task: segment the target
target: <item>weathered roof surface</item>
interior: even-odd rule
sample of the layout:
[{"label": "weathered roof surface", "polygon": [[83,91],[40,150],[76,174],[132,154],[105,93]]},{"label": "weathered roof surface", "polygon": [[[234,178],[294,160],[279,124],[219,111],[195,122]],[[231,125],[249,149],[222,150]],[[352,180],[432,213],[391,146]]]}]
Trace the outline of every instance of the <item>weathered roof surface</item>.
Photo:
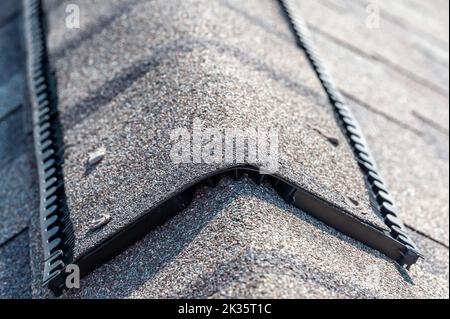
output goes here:
[{"label": "weathered roof surface", "polygon": [[[217,188],[206,188],[199,190],[193,203],[189,208],[155,231],[146,236],[143,240],[87,277],[83,283],[83,289],[76,293],[70,293],[65,297],[76,298],[280,298],[416,298],[448,296],[448,250],[428,240],[418,238],[418,245],[434,255],[416,267],[409,273],[378,253],[343,235],[284,202],[273,189],[256,185],[249,179],[235,181],[228,179],[221,182]],[[436,251],[429,250],[428,245]]]},{"label": "weathered roof surface", "polygon": [[[382,220],[372,212],[362,175],[328,105],[321,86],[303,54],[292,39],[288,42],[257,26],[248,24],[247,19],[221,2],[197,1],[134,1],[130,4],[103,3],[94,10],[95,3],[81,1],[80,6],[84,13],[84,40],[77,39],[77,47],[71,46],[72,31],[64,27],[61,15],[62,6],[49,14],[49,55],[57,77],[60,115],[67,149],[64,168],[66,196],[76,236],[75,257],[79,256],[168,197],[211,173],[230,166],[226,163],[212,164],[175,164],[170,157],[171,146],[170,135],[172,129],[186,128],[191,132],[194,119],[198,119],[204,128],[275,128],[279,130],[279,168],[276,173],[380,229],[387,229]],[[276,1],[246,1],[240,7],[260,15],[276,30],[289,30]],[[86,173],[87,156],[101,145],[107,149],[105,159],[91,172]],[[100,213],[110,214],[113,220],[98,232],[91,231],[91,221]],[[323,134],[340,140],[339,146],[333,146]],[[112,15],[116,21],[104,26],[103,19],[110,21]],[[348,198],[358,203],[355,207]]]},{"label": "weathered roof surface", "polygon": [[2,9],[0,13],[0,28],[2,28],[7,25],[9,24],[19,15],[20,11],[20,6],[17,5],[14,0],[5,0],[3,1],[2,2]]},{"label": "weathered roof surface", "polygon": [[37,179],[31,140],[30,133],[30,123],[27,110],[29,107],[26,94],[25,53],[22,41],[23,24],[19,1],[4,0],[0,12],[0,157],[0,283],[0,299],[11,298],[28,298],[32,297],[31,286],[31,280],[29,234],[28,230],[30,217],[38,217]]},{"label": "weathered roof surface", "polygon": [[28,231],[25,229],[9,241],[0,246],[0,299],[31,298],[32,295],[30,286],[31,274],[29,260]]},{"label": "weathered roof surface", "polygon": [[[448,85],[448,2],[415,0],[375,1],[382,9],[381,30],[365,30],[367,2],[361,1],[304,1],[300,2],[320,52],[359,120],[383,175],[401,208],[402,216],[412,231],[412,236],[425,257],[407,273],[382,255],[341,234],[285,203],[271,188],[258,186],[248,179],[237,181],[224,179],[217,188],[201,188],[189,208],[83,280],[81,291],[68,293],[65,297],[127,297],[134,298],[167,297],[315,297],[449,298],[448,209],[448,93],[444,92]],[[191,102],[209,99],[194,110],[227,98],[226,108],[208,107],[202,115],[208,125],[214,125],[214,114],[220,114],[219,120],[230,121],[250,107],[247,99],[258,102],[260,112],[275,104],[290,115],[298,104],[308,112],[301,115],[326,127],[327,133],[339,135],[317,81],[296,46],[276,1],[210,0],[211,8],[202,11],[203,6],[186,8],[180,0],[182,10],[174,10],[179,2],[169,2],[156,8],[141,1],[70,1],[81,5],[82,30],[54,29],[65,21],[65,2],[46,0],[51,31],[49,37],[52,61],[59,77],[61,107],[70,142],[67,154],[73,166],[66,181],[74,190],[82,182],[87,153],[101,144],[114,145],[113,138],[121,135],[127,150],[147,143],[152,136],[164,136],[164,129],[148,131],[147,125],[175,113],[174,104],[180,100]],[[3,168],[0,178],[0,257],[0,298],[25,297],[49,298],[49,291],[42,288],[42,253],[35,167],[31,162],[29,130],[25,111],[29,108],[23,101],[23,76],[20,72],[19,2],[4,0],[0,13],[0,68],[6,72],[0,74],[0,151]],[[307,159],[307,144],[324,153],[314,158],[316,163],[301,161],[300,165],[311,170],[294,177],[312,186],[340,176],[326,161],[331,158],[348,161],[346,149],[336,150],[298,117],[300,121],[299,134],[291,139],[303,141],[301,145],[287,140],[286,149]],[[107,182],[120,175],[123,179],[102,189],[108,193],[119,184],[147,176],[163,179],[167,171],[152,175],[146,170],[156,168],[146,161],[160,150],[156,144],[142,158],[120,157],[121,166],[112,166],[110,161],[122,154],[109,147],[105,160],[83,181],[87,191],[97,179]],[[203,41],[183,42],[183,52],[160,49],[171,39],[181,40],[200,35]],[[342,181],[316,189],[321,195],[346,192],[340,188]],[[87,247],[121,225],[116,224],[96,239],[80,237]],[[147,190],[150,195],[142,200],[143,206],[151,204],[153,190]],[[140,211],[124,202],[118,209]],[[246,107],[238,110],[230,101],[238,101]],[[181,124],[190,127],[193,113]],[[81,222],[86,223],[94,216],[91,211]],[[127,173],[127,163],[133,163],[131,174]],[[218,12],[223,16],[220,21],[212,19]],[[212,43],[205,40],[213,36],[220,40]],[[354,175],[353,164],[349,162],[347,168]],[[257,121],[275,116],[263,114]],[[351,192],[359,188],[351,180]],[[223,43],[237,49],[229,52]],[[173,115],[171,125],[181,118]],[[343,206],[348,202],[336,196]],[[136,140],[136,132],[145,133]],[[104,197],[93,201],[97,206]],[[96,190],[97,197],[106,194]],[[187,91],[193,85],[197,91]]]},{"label": "weathered roof surface", "polygon": [[31,163],[33,159],[31,152],[27,152],[20,155],[17,159],[13,160],[7,165],[3,166],[0,172],[0,217],[2,221],[0,225],[0,245],[24,229],[28,227],[29,218],[33,213],[37,206],[37,200],[36,177],[34,173],[34,168]]},{"label": "weathered roof surface", "polygon": [[[448,67],[448,53],[435,43],[412,32],[406,32],[402,26],[384,19],[377,24],[368,5],[361,5],[356,1],[333,1],[331,6],[326,4],[332,1],[324,1],[307,0],[297,2],[316,31],[327,35],[364,55],[368,56],[373,60],[387,64],[399,72],[439,92],[448,92],[449,82],[448,73],[442,72],[442,68]],[[448,2],[442,9],[448,8]],[[387,31],[382,33],[383,28]],[[327,15],[327,19],[322,18]],[[407,55],[401,54],[407,52]]]},{"label": "weathered roof surface", "polygon": [[23,75],[19,72],[25,68],[23,63],[24,53],[21,41],[17,41],[16,37],[22,33],[22,20],[18,14],[10,14],[3,19],[9,22],[0,27],[0,51],[2,54],[0,57],[0,68],[2,71],[0,74],[0,101],[2,101],[0,108],[0,120],[6,117],[18,107],[22,102],[25,87],[24,86]]},{"label": "weathered roof surface", "polygon": [[448,136],[431,128],[423,135],[419,136],[412,131],[394,124],[381,115],[370,114],[370,111],[354,102],[353,107],[359,120],[367,129],[365,131],[367,138],[371,143],[373,151],[376,155],[377,162],[392,192],[396,199],[401,211],[403,220],[408,226],[421,231],[448,246],[449,240],[449,206],[448,202],[449,191]]},{"label": "weathered roof surface", "polygon": [[[423,62],[417,63],[416,67],[436,75],[429,79],[438,80],[442,76],[448,76],[448,38],[446,47],[438,46],[432,38],[391,19],[381,18],[379,30],[364,28],[365,7],[358,5],[358,1],[333,1],[335,7],[325,6],[324,1],[304,1],[298,2],[311,28],[318,50],[327,63],[336,82],[351,103],[358,119],[362,126],[381,171],[399,204],[405,223],[411,227],[419,230],[448,246],[449,240],[449,164],[448,134],[449,122],[449,99],[447,94],[434,90],[410,74],[402,72],[384,60],[379,61],[368,54],[376,49],[379,54],[389,55],[384,51],[394,49],[397,56],[395,62],[403,68],[413,71],[410,67],[410,60],[417,56],[422,56]],[[436,11],[437,4],[419,4],[417,0],[407,5],[396,6],[395,13],[408,18],[408,11],[419,5],[424,12]],[[317,11],[332,17],[331,21],[336,21],[336,28],[331,28],[324,23],[319,23]],[[354,23],[344,28],[354,28],[358,32],[352,32],[355,36],[343,38],[345,33],[335,30],[350,22]],[[444,28],[448,21],[448,15],[434,12],[438,16],[444,16],[440,25]],[[393,12],[388,4],[383,2],[382,12]],[[437,60],[442,62],[439,68],[433,67]],[[366,42],[363,46],[363,39],[358,36],[365,33]],[[448,83],[443,79],[440,83],[448,88]],[[364,52],[354,51],[355,47],[361,48]],[[346,10],[339,10],[335,8],[345,6]],[[385,38],[380,38],[380,34],[386,34]],[[449,7],[447,2],[442,7]]]},{"label": "weathered roof surface", "polygon": [[32,199],[37,194],[30,191],[30,187],[35,181],[35,176],[29,172],[32,165],[32,150],[29,143],[31,139],[26,135],[29,128],[26,113],[27,104],[25,95],[26,89],[25,62],[25,53],[21,39],[22,29],[22,18],[18,7],[7,1],[4,8],[5,12],[0,21],[7,21],[0,28],[0,76],[0,202],[0,245],[27,227],[28,219],[31,214]]},{"label": "weathered roof surface", "polygon": [[[438,0],[431,3],[426,1],[416,0],[385,1],[379,0],[375,0],[370,2],[377,4],[382,10],[383,19],[390,21],[403,27],[403,32],[406,30],[417,34],[431,42],[437,44],[443,48],[448,50],[449,46],[449,17],[448,13],[449,5],[448,1],[444,0]],[[359,3],[367,4],[368,1],[360,0]]]}]

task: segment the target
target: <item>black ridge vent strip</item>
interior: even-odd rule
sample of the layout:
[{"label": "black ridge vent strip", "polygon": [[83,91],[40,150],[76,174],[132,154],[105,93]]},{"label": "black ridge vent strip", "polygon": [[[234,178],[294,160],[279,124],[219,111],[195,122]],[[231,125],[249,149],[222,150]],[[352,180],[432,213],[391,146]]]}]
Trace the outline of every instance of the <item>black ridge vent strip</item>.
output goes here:
[{"label": "black ridge vent strip", "polygon": [[406,228],[401,220],[393,198],[379,172],[359,124],[346,103],[344,97],[339,92],[328,71],[325,67],[314,46],[310,32],[299,11],[298,4],[295,0],[278,0],[280,3],[289,22],[291,29],[295,35],[298,44],[303,50],[316,73],[325,91],[332,106],[338,122],[352,149],[356,159],[364,175],[370,192],[371,200],[374,204],[374,208],[379,215],[383,216],[385,224],[389,227],[390,231],[387,235],[404,245],[404,249],[402,253],[402,257],[396,260],[399,264],[404,265],[408,268],[419,259],[423,257],[418,251],[417,247],[410,237]]},{"label": "black ridge vent strip", "polygon": [[350,213],[341,209],[310,192],[302,189],[279,176],[262,174],[258,167],[246,165],[225,169],[203,177],[200,181],[186,186],[176,194],[162,202],[95,247],[74,262],[80,267],[82,277],[86,275],[130,246],[149,232],[167,221],[186,208],[191,203],[196,189],[202,186],[215,187],[220,179],[224,177],[230,177],[234,179],[239,179],[246,175],[259,185],[263,184],[271,187],[288,203],[315,217],[345,234],[379,251],[402,264],[410,265],[415,259],[406,253],[411,249],[382,230],[364,222]]},{"label": "black ridge vent strip", "polygon": [[43,19],[41,3],[39,0],[24,0],[23,5],[25,16],[25,30],[28,55],[27,62],[28,83],[33,116],[33,129],[35,153],[38,169],[40,193],[40,215],[41,233],[44,257],[44,265],[43,284],[56,291],[64,281],[64,267],[73,260],[74,235],[65,201],[62,168],[64,152],[57,111],[57,101],[48,62],[45,35],[45,25]]}]

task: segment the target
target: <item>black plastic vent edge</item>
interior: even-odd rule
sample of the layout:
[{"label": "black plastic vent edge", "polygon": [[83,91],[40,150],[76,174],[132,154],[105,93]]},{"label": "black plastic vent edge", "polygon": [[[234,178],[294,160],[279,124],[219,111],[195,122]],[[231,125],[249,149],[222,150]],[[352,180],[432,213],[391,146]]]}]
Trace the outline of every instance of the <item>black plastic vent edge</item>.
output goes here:
[{"label": "black plastic vent edge", "polygon": [[298,44],[304,52],[317,75],[325,91],[332,106],[336,118],[344,134],[365,177],[366,183],[370,192],[371,200],[375,205],[373,206],[377,213],[384,218],[384,222],[390,229],[390,236],[401,243],[406,247],[404,254],[409,261],[399,261],[400,264],[406,263],[408,268],[418,260],[418,258],[423,258],[414,242],[409,236],[408,231],[400,218],[395,202],[378,170],[368,144],[356,119],[347,105],[344,98],[337,88],[323,62],[314,46],[310,32],[293,0],[278,0],[289,22],[289,25],[296,38]]},{"label": "black plastic vent edge", "polygon": [[40,198],[40,216],[41,236],[44,258],[43,286],[48,286],[53,290],[60,286],[63,277],[63,271],[66,265],[72,261],[73,257],[74,237],[73,230],[65,200],[62,167],[64,156],[64,151],[57,110],[57,106],[53,80],[50,71],[47,59],[47,52],[45,34],[45,26],[42,13],[41,0],[24,0],[23,5],[25,20],[25,33],[27,49],[27,73],[29,92],[29,97],[32,107],[34,146],[39,178]]},{"label": "black plastic vent edge", "polygon": [[274,188],[279,195],[288,203],[296,207],[346,235],[382,253],[402,265],[410,266],[416,261],[415,256],[410,254],[407,246],[391,237],[388,233],[364,222],[350,213],[337,207],[332,204],[321,199],[312,193],[299,188],[288,181],[278,176],[261,174],[259,168],[251,166],[236,166],[205,176],[201,181],[188,185],[177,194],[167,199],[126,226],[79,258],[75,262],[80,268],[83,277],[109,260],[146,235],[152,230],[161,225],[183,210],[191,203],[196,189],[201,186],[215,187],[220,179],[225,176],[238,179],[247,174],[256,184],[264,184]]}]

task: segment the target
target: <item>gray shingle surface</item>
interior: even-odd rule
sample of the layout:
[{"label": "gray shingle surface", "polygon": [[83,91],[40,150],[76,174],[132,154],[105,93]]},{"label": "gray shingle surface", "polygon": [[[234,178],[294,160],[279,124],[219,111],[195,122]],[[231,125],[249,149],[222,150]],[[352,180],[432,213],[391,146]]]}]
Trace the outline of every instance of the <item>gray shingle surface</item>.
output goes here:
[{"label": "gray shingle surface", "polygon": [[0,245],[0,299],[8,299],[31,298],[31,288],[30,290],[31,275],[29,261],[28,232],[25,230],[16,237],[4,245]]},{"label": "gray shingle surface", "polygon": [[[249,93],[262,112],[276,100],[266,86],[281,92],[292,90],[300,94],[287,93],[291,102],[277,107],[289,114],[300,105],[319,126],[325,123],[327,133],[334,133],[322,94],[301,55],[297,56],[291,37],[274,1],[224,1],[201,15],[196,11],[182,10],[176,18],[185,21],[170,29],[166,22],[157,23],[160,12],[151,12],[138,1],[81,1],[82,30],[50,32],[52,60],[66,91],[61,96],[65,127],[77,137],[69,139],[68,160],[75,164],[70,177],[74,185],[82,178],[90,179],[84,184],[95,186],[78,197],[84,206],[91,201],[97,206],[104,203],[91,195],[104,196],[104,189],[98,182],[108,182],[111,189],[118,188],[117,193],[107,194],[106,204],[125,215],[129,210],[128,201],[112,206],[109,201],[125,190],[120,185],[144,176],[176,179],[162,171],[144,172],[162,164],[148,164],[147,159],[165,147],[149,142],[151,137],[164,135],[161,130],[148,130],[152,123],[175,116],[174,105],[181,100],[187,104],[201,100],[208,101],[193,110],[200,109],[210,101],[223,101],[222,91],[227,91],[226,113],[218,107],[206,110],[224,117],[235,116],[242,110],[229,109],[228,101],[243,102],[242,92]],[[449,277],[448,248],[418,234],[412,236],[426,257],[407,274],[380,254],[348,238],[283,202],[273,190],[257,186],[247,179],[237,182],[226,180],[216,189],[201,189],[188,209],[85,279],[79,293],[70,293],[67,297],[121,297],[138,298],[161,297],[248,297],[398,298],[427,297],[448,298]],[[402,209],[403,217],[407,223],[448,245],[448,134],[443,134],[412,115],[412,111],[424,112],[425,118],[436,122],[448,131],[448,98],[442,97],[333,43],[318,35],[319,45],[337,80],[357,96],[373,103],[368,109],[353,102],[352,106],[362,125],[382,171]],[[136,152],[115,162],[108,157],[120,155],[116,147],[109,148],[105,160],[88,177],[83,177],[88,153],[100,145],[131,140],[137,133],[146,132],[125,146],[127,151],[150,145],[155,149],[145,149],[145,156],[135,157]],[[30,231],[31,272],[33,297],[51,297],[41,286],[42,258],[38,214],[34,210]],[[309,127],[304,128],[300,118],[299,137],[301,149],[316,144],[315,151],[326,150],[315,162],[326,161],[334,150]],[[206,23],[199,26],[193,21],[200,16],[210,23],[208,16],[219,13],[236,19],[222,32]],[[50,22],[54,28],[64,22],[64,5],[48,0],[47,5],[51,9]],[[314,179],[327,180],[323,175],[336,173],[326,167],[301,177],[305,182],[314,184]],[[396,9],[417,10],[411,4],[428,7],[419,0],[403,0]],[[167,43],[155,36],[162,30],[171,35],[184,31],[173,43]],[[172,2],[159,19],[171,19],[177,3]],[[142,25],[156,24],[143,31],[131,21],[136,15]],[[234,26],[250,22],[253,26],[242,32]],[[376,113],[392,110],[396,112],[393,119]],[[206,29],[208,37],[218,37],[220,41],[215,42],[206,37],[198,38]],[[148,191],[144,204],[149,205],[154,194]],[[206,116],[206,123],[216,123],[224,118],[217,119]],[[127,33],[139,31],[137,39],[129,39]],[[80,237],[88,247],[96,240]],[[326,185],[320,192],[329,192],[336,185]],[[398,95],[402,97],[393,104],[388,97]],[[180,124],[190,127],[191,115]],[[227,50],[222,42],[242,50]],[[287,52],[266,52],[278,47]],[[88,213],[83,222],[89,221],[95,215]],[[263,88],[247,83],[247,77]],[[404,188],[405,172],[410,183]],[[408,112],[403,112],[397,105],[408,107]],[[0,246],[0,262],[5,259]],[[130,208],[136,212],[143,208],[139,206]],[[166,94],[175,99],[167,103]],[[283,61],[284,55],[296,57]],[[319,112],[308,104],[320,106]],[[222,82],[223,73],[227,75],[226,83]],[[155,120],[148,114],[156,111]],[[128,198],[143,195],[131,193]],[[302,157],[309,150],[300,150]],[[107,233],[121,226],[116,224]],[[183,91],[195,87],[195,92]],[[191,77],[186,85],[187,72]],[[227,63],[227,68],[216,67]],[[8,276],[17,282],[20,278]]]},{"label": "gray shingle surface", "polygon": [[82,290],[69,292],[65,297],[72,298],[208,298],[422,298],[448,298],[448,250],[417,236],[419,246],[426,249],[432,257],[416,265],[409,274],[375,251],[370,249],[324,225],[308,215],[288,205],[270,188],[258,186],[247,178],[236,182],[225,179],[214,189],[206,188],[199,190],[192,205],[163,226],[150,233],[140,242],[81,281]]},{"label": "gray shingle surface", "polygon": [[0,218],[2,222],[0,224],[0,244],[4,242],[27,227],[29,219],[32,213],[36,211],[38,196],[36,185],[37,178],[30,153],[24,153],[8,164],[3,166],[0,172]]},{"label": "gray shingle surface", "polygon": [[32,138],[28,133],[31,127],[28,112],[25,69],[25,54],[23,44],[23,32],[21,10],[21,2],[5,0],[1,2],[0,17],[0,160],[0,293],[0,298],[30,298],[32,274],[30,268],[29,241],[28,224],[30,217],[39,215],[38,206],[38,195],[36,169],[34,162],[34,153],[32,147]]},{"label": "gray shingle surface", "polygon": [[[23,103],[23,98],[25,90],[24,63],[23,65],[24,57],[22,39],[22,19],[20,15],[14,15],[14,18],[6,20],[7,23],[0,28],[0,70],[3,70],[0,73],[0,121],[9,114],[21,104]],[[6,9],[12,5],[10,2],[5,3]],[[2,2],[2,10],[4,5]]]},{"label": "gray shingle surface", "polygon": [[[414,0],[387,1],[379,0],[371,0],[370,3],[376,4],[381,8],[383,17],[403,27],[406,32],[413,32],[418,34],[422,37],[441,45],[445,49],[449,49],[449,16],[447,12],[449,11],[449,2],[445,0],[430,1]],[[360,0],[355,1],[366,5],[370,1]]]},{"label": "gray shingle surface", "polygon": [[421,114],[437,123],[448,131],[449,125],[449,119],[448,96],[445,97],[381,64],[377,63],[348,49],[344,46],[335,43],[317,32],[313,32],[315,42],[318,49],[330,70],[341,91],[348,96],[353,97],[368,104],[376,110],[392,117],[399,121],[420,131],[421,122],[415,114]]},{"label": "gray shingle surface", "polygon": [[[79,256],[171,194],[201,177],[227,165],[175,165],[169,158],[171,128],[191,128],[194,118],[199,118],[205,127],[242,128],[268,125],[280,129],[280,165],[279,174],[380,228],[386,227],[370,208],[362,176],[347,145],[344,141],[320,86],[305,58],[293,42],[286,42],[256,26],[250,25],[247,20],[220,2],[203,1],[133,2],[130,9],[124,4],[102,2],[93,10],[94,2],[79,2],[83,19],[82,30],[70,31],[62,25],[61,12],[64,5],[49,14],[49,48],[58,82],[59,105],[67,149],[64,169],[66,193],[77,240],[74,254]],[[287,25],[275,1],[246,1],[242,6],[263,16],[277,30],[287,30]],[[86,163],[89,153],[101,146],[106,147],[106,156],[96,169],[86,174]],[[112,221],[98,232],[89,231],[91,220],[101,213],[111,214]],[[317,132],[317,128],[328,135],[336,137],[342,141],[338,147],[333,146]],[[348,197],[357,200],[359,207],[350,206]],[[71,38],[82,42],[72,46]],[[64,53],[64,46],[70,47],[70,52]]]},{"label": "gray shingle surface", "polygon": [[386,118],[371,112],[365,108],[353,103],[351,105],[364,130],[380,169],[402,213],[402,218],[405,223],[448,245],[449,241],[449,168],[448,147],[449,143],[448,136],[436,131],[428,136],[418,136],[409,130],[390,123]]},{"label": "gray shingle surface", "polygon": [[[336,10],[335,6],[331,7],[324,4],[320,1],[308,0],[299,2],[299,6],[310,24],[316,29],[370,56],[375,60],[381,60],[397,69],[402,73],[406,73],[415,78],[420,82],[427,82],[432,86],[438,87],[440,91],[448,92],[449,81],[448,74],[448,51],[432,43],[427,41],[411,32],[407,32],[402,28],[386,20],[381,20],[379,28],[368,28],[366,22],[368,18],[368,13],[365,8],[357,5],[352,1],[346,1],[346,10]],[[336,3],[343,3],[345,0],[337,0]]]},{"label": "gray shingle surface", "polygon": [[3,154],[0,158],[0,165],[2,166],[6,165],[16,158],[20,156],[25,150],[24,143],[25,138],[24,131],[24,117],[22,112],[23,108],[19,107],[14,109],[7,117],[0,122],[0,154]]},{"label": "gray shingle surface", "polygon": [[19,11],[19,7],[17,4],[18,1],[14,0],[3,0],[0,12],[0,28],[4,27],[7,24],[16,16]]},{"label": "gray shingle surface", "polygon": [[443,280],[447,282],[447,289],[449,284],[449,249],[443,245],[436,242],[425,237],[424,236],[413,231],[411,231],[410,234],[413,239],[417,244],[421,251],[425,252],[425,257],[424,261],[420,263],[420,266],[423,271],[438,277]]},{"label": "gray shingle surface", "polygon": [[26,228],[31,210],[37,199],[37,193],[33,191],[32,185],[37,177],[32,173],[35,169],[33,165],[33,151],[30,147],[32,142],[30,137],[26,135],[29,125],[26,114],[25,75],[25,55],[22,40],[22,18],[20,14],[20,2],[4,1],[2,5],[2,15],[0,19],[4,19],[4,15],[13,16],[13,19],[6,19],[7,23],[0,27],[0,155],[0,245]]},{"label": "gray shingle surface", "polygon": [[[350,97],[363,101],[377,112],[384,114],[404,126],[423,134],[425,130],[423,126],[424,121],[418,118],[417,114],[435,123],[441,128],[448,133],[449,121],[448,96],[443,96],[384,65],[376,62],[371,58],[354,51],[342,43],[337,43],[316,30],[312,30],[312,35],[318,51],[329,68],[341,92]],[[288,42],[292,41],[289,30],[275,28],[265,20],[262,16],[231,1],[223,1],[224,5],[246,19],[250,23]]]},{"label": "gray shingle surface", "polygon": [[[449,207],[448,203],[449,185],[448,155],[449,151],[448,127],[449,119],[448,96],[443,96],[401,75],[382,64],[377,63],[363,55],[348,48],[346,42],[338,43],[323,34],[318,24],[307,14],[308,10],[304,7],[304,14],[314,26],[313,34],[318,50],[326,62],[335,80],[346,95],[359,120],[383,175],[400,207],[404,221],[411,226],[448,245],[449,231]],[[399,57],[408,55],[408,48],[412,49],[407,36],[401,45],[403,49],[398,51]],[[355,37],[347,37],[346,41],[354,47],[362,40]],[[447,73],[446,69],[442,68],[435,73]],[[350,8],[346,15],[352,14],[350,2],[346,2]],[[336,1],[334,5],[342,5],[343,1]],[[404,29],[402,33],[409,34],[408,29]],[[353,20],[357,19],[358,14],[354,13]],[[317,8],[310,7],[310,10],[316,12]],[[385,28],[391,24],[384,22]],[[423,67],[428,66],[424,60]],[[432,7],[439,7],[436,3]]]}]

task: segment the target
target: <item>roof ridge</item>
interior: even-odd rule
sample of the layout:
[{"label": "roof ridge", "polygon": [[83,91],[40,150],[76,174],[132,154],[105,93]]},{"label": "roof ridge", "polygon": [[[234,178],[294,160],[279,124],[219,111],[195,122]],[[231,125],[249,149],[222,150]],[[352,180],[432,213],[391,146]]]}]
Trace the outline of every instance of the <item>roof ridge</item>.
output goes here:
[{"label": "roof ridge", "polygon": [[328,97],[339,125],[347,139],[364,176],[370,192],[372,199],[378,203],[374,208],[380,215],[384,217],[384,221],[390,229],[390,236],[405,245],[404,256],[396,261],[402,265],[406,264],[408,268],[423,256],[418,252],[418,248],[410,237],[406,228],[400,218],[394,201],[376,165],[373,157],[359,125],[351,110],[347,105],[343,96],[338,90],[317,51],[314,46],[310,32],[294,3],[290,0],[279,0],[282,7],[289,20],[290,26],[295,35],[299,45],[304,51],[319,79]]},{"label": "roof ridge", "polygon": [[[328,95],[352,148],[365,175],[375,200],[379,203],[379,212],[389,217],[386,221],[392,232],[397,232],[397,236],[392,236],[331,203],[277,175],[266,175],[254,166],[233,166],[203,177],[201,181],[194,182],[186,186],[171,197],[164,200],[94,247],[75,261],[80,267],[81,274],[85,275],[105,261],[118,254],[148,232],[185,208],[191,201],[194,187],[204,183],[214,186],[216,179],[224,174],[230,174],[237,179],[244,173],[249,174],[257,183],[261,183],[266,179],[288,203],[292,204],[327,224],[381,252],[403,265],[411,266],[420,256],[415,246],[404,231],[391,206],[392,201],[377,170],[357,124],[317,57],[310,54],[313,50],[309,40],[304,38],[298,40],[307,45],[306,49],[308,57]],[[45,257],[44,284],[58,294],[64,289],[65,274],[64,270],[68,263],[74,262],[73,258],[74,236],[68,210],[66,206],[62,168],[64,149],[58,122],[58,113],[55,96],[55,91],[48,63],[44,19],[41,0],[25,0],[27,43],[29,47],[28,69],[34,120],[33,128],[34,132],[36,157],[38,162],[41,194],[41,228]]]}]

